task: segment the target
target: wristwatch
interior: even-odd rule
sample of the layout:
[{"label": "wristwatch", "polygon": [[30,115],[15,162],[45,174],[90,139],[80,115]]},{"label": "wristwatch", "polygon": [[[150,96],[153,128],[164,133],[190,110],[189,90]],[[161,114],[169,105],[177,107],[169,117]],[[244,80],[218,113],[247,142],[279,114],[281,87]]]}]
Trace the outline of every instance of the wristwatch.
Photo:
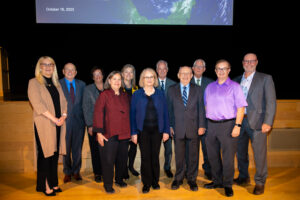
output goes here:
[{"label": "wristwatch", "polygon": [[242,125],[241,124],[237,124],[236,122],[235,126],[241,127]]}]

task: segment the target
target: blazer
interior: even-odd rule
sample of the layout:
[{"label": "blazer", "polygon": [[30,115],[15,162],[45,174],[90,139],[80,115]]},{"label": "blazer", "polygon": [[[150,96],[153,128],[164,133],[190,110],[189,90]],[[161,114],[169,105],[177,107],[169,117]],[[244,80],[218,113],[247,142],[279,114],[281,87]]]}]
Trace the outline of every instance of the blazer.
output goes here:
[{"label": "blazer", "polygon": [[[131,135],[135,135],[140,133],[143,129],[144,122],[148,100],[145,93],[143,88],[142,88],[134,92],[131,100],[130,115],[131,131]],[[164,95],[163,91],[159,90],[160,89],[155,88],[155,93],[151,96],[153,100],[155,108],[156,108],[158,120],[158,128],[160,133],[166,133],[170,134],[170,128],[168,110],[166,99]]]},{"label": "blazer", "polygon": [[[43,152],[45,158],[53,156],[57,149],[56,128],[56,124],[42,114],[47,111],[51,113],[51,114],[55,116],[55,111],[53,102],[50,94],[48,90],[44,84],[40,84],[36,78],[34,78],[29,80],[28,89],[28,97],[31,104],[33,108],[33,120],[36,127]],[[59,154],[66,155],[66,143],[65,139],[66,133],[66,122],[61,127],[60,139],[59,150]],[[61,113],[67,113],[67,103],[60,84],[57,88],[59,94],[61,110]]]},{"label": "blazer", "polygon": [[[202,76],[200,88],[201,87],[202,89],[203,95],[208,84],[214,81],[214,80],[211,79],[204,76]],[[195,84],[196,85],[197,85],[195,81],[194,77],[193,77],[190,82],[191,83]]]},{"label": "blazer", "polygon": [[[273,125],[273,123],[276,111],[276,95],[274,83],[271,75],[266,74],[258,72],[255,72],[253,79],[248,92],[247,101],[248,105],[247,110],[247,118],[251,129],[257,130],[261,129],[263,123],[267,124],[271,126]],[[242,76],[242,75],[233,79],[241,84]]]},{"label": "blazer", "polygon": [[[167,92],[170,86],[174,85],[175,83],[176,85],[176,82],[168,78],[166,78],[166,80],[164,84],[165,84],[165,88],[164,93],[165,97],[167,97]],[[161,88],[160,83],[161,85],[160,81],[158,85],[157,89],[161,90]],[[159,79],[157,80],[159,81]]]},{"label": "blazer", "polygon": [[174,134],[177,139],[182,139],[186,137],[190,139],[198,137],[198,130],[200,127],[204,128],[206,127],[205,122],[205,113],[203,97],[203,93],[201,87],[194,84],[190,83],[190,87],[189,92],[188,101],[186,106],[184,106],[181,93],[180,86],[180,82],[178,84],[171,86],[168,91],[168,101],[170,121],[170,126],[174,128]]},{"label": "blazer", "polygon": [[92,127],[93,125],[93,120],[94,106],[97,99],[100,93],[95,84],[93,83],[85,87],[83,95],[83,99],[82,106],[85,123],[87,127]]},{"label": "blazer", "polygon": [[83,95],[84,89],[86,85],[83,81],[76,79],[75,80],[76,89],[75,94],[75,101],[73,105],[73,103],[64,78],[59,80],[66,99],[68,103],[68,115],[66,123],[67,127],[67,132],[73,128],[74,130],[83,129],[84,129],[85,125],[82,106]]}]

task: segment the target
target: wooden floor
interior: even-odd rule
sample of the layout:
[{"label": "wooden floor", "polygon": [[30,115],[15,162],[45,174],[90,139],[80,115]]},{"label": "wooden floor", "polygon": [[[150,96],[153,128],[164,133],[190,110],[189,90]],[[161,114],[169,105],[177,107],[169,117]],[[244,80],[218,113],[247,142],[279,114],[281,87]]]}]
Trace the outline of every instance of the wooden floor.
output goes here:
[{"label": "wooden floor", "polygon": [[271,200],[300,199],[300,168],[271,168],[269,171],[269,177],[266,186],[265,194],[258,196],[253,195],[254,182],[253,180],[254,170],[249,171],[252,178],[250,185],[244,187],[233,185],[234,197],[225,197],[223,189],[215,189],[209,190],[203,188],[203,185],[209,181],[204,178],[201,170],[197,180],[199,188],[198,192],[191,192],[185,180],[181,188],[175,191],[170,189],[170,187],[172,180],[167,178],[162,172],[159,184],[160,182],[161,190],[150,190],[150,193],[146,194],[141,193],[142,184],[139,178],[132,177],[126,182],[129,184],[127,188],[119,188],[115,186],[116,194],[106,194],[103,187],[103,183],[97,183],[93,181],[93,175],[90,173],[83,174],[83,181],[72,181],[71,183],[63,184],[63,174],[59,174],[60,178],[59,182],[63,192],[54,197],[47,197],[42,193],[35,192],[35,174],[0,174],[0,199],[24,200],[45,199],[78,200],[91,200],[95,199],[99,200],[108,199],[168,199],[203,199],[207,200],[218,199],[237,199],[241,200],[254,199],[269,199]]}]

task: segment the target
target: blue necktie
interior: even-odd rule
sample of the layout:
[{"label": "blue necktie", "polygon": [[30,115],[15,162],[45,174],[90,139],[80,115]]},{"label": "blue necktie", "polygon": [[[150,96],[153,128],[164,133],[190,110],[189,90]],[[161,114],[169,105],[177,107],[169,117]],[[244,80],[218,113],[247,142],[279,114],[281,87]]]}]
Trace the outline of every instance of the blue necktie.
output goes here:
[{"label": "blue necktie", "polygon": [[182,97],[184,105],[185,107],[187,104],[187,99],[188,101],[187,95],[186,86],[184,86],[183,89],[183,93]]},{"label": "blue necktie", "polygon": [[165,90],[164,81],[161,81],[161,90],[165,91],[163,90]]}]

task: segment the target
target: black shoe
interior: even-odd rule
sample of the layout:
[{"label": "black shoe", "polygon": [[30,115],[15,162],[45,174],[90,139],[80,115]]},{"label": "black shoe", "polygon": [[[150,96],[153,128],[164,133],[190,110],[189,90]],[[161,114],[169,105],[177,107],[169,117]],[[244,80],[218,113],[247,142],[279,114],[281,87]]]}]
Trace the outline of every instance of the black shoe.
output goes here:
[{"label": "black shoe", "polygon": [[127,171],[125,175],[124,174],[124,179],[127,179],[125,180],[129,179],[129,173]]},{"label": "black shoe", "polygon": [[192,181],[188,181],[188,183],[190,187],[191,190],[194,191],[198,191],[198,187],[196,183],[197,182]]},{"label": "black shoe", "polygon": [[182,186],[182,183],[184,182],[175,180],[172,182],[171,189],[173,190],[177,190],[178,189],[181,184]]},{"label": "black shoe", "polygon": [[212,174],[210,173],[205,173],[205,175],[206,179],[211,180],[212,180]]},{"label": "black shoe", "polygon": [[168,178],[172,178],[173,176],[173,172],[172,174],[171,170],[165,170],[165,172]]},{"label": "black shoe", "polygon": [[47,196],[56,196],[56,194],[54,190],[50,193],[46,193],[46,191],[43,191],[43,193]]},{"label": "black shoe", "polygon": [[133,174],[131,175],[137,176],[141,175],[133,168],[129,168],[129,171]]},{"label": "black shoe", "polygon": [[221,184],[215,184],[214,182],[210,182],[212,183],[204,184],[204,188],[208,189],[223,188],[223,185]]},{"label": "black shoe", "polygon": [[127,187],[127,182],[126,184],[123,180],[119,180],[115,182],[116,185],[122,188]]},{"label": "black shoe", "polygon": [[95,175],[95,179],[94,177],[95,182],[99,183],[103,181],[102,180],[101,175]]},{"label": "black shoe", "polygon": [[115,191],[112,186],[104,186],[104,188],[106,192],[107,193],[111,194],[115,193]]},{"label": "black shoe", "polygon": [[160,189],[160,185],[158,183],[154,183],[153,182],[152,187],[154,190],[159,190]]},{"label": "black shoe", "polygon": [[149,193],[150,189],[150,186],[148,185],[144,185],[142,189],[142,192],[145,193]]},{"label": "black shoe", "polygon": [[232,187],[224,187],[225,193],[226,196],[229,197],[233,196],[233,192]]},{"label": "black shoe", "polygon": [[61,188],[54,189],[53,187],[53,191],[56,193],[62,192]]},{"label": "black shoe", "polygon": [[253,194],[258,195],[260,195],[264,193],[264,185],[262,185],[256,184],[254,189]]},{"label": "black shoe", "polygon": [[239,178],[239,177],[235,179],[232,181],[238,185],[246,185],[250,183],[250,178],[249,177],[247,178]]}]

